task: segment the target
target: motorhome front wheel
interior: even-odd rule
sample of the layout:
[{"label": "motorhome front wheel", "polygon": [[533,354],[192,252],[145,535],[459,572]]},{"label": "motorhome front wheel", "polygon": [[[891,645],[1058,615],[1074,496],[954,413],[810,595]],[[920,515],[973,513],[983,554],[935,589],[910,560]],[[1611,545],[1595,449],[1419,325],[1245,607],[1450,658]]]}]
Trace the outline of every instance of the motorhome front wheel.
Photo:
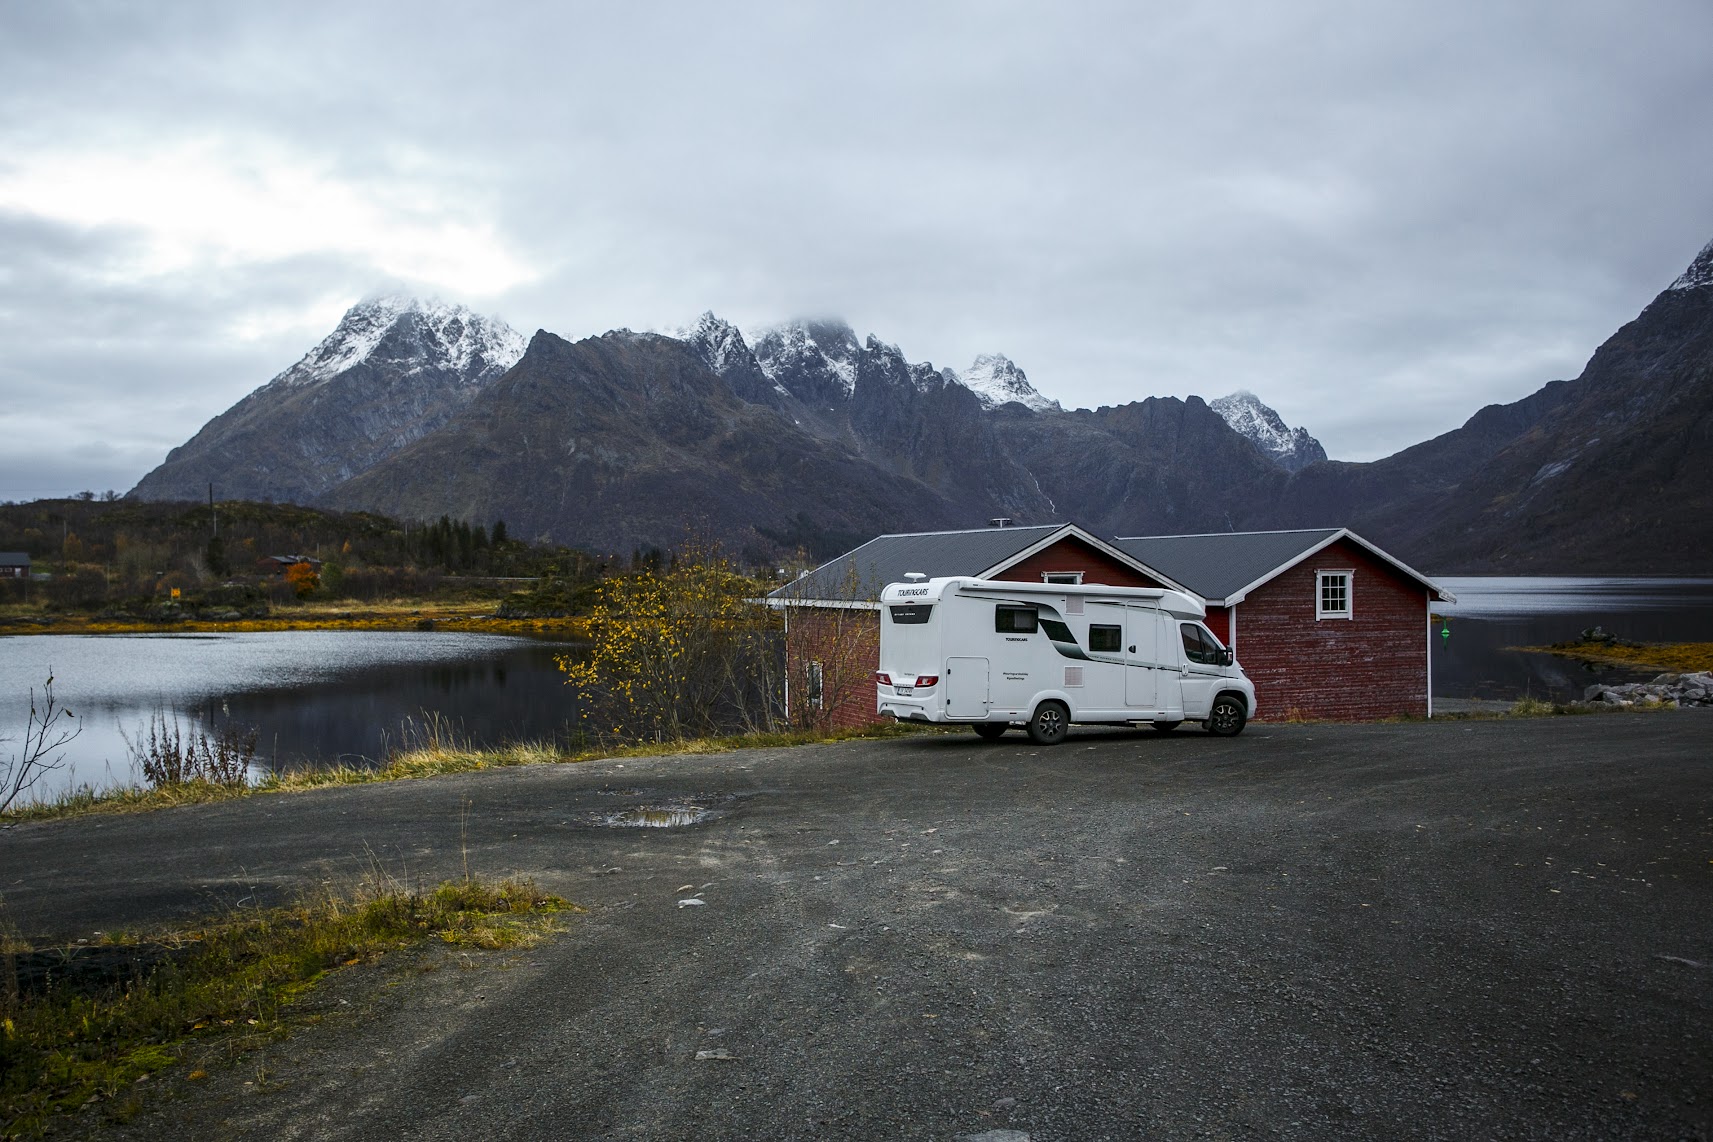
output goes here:
[{"label": "motorhome front wheel", "polygon": [[1069,725],[1069,717],[1067,708],[1059,702],[1050,701],[1041,703],[1028,724],[1028,734],[1032,741],[1041,745],[1051,745],[1059,743],[1067,736]]},{"label": "motorhome front wheel", "polygon": [[1222,695],[1213,704],[1209,716],[1204,725],[1209,732],[1221,736],[1233,736],[1241,732],[1246,722],[1246,710],[1242,702],[1230,695]]}]

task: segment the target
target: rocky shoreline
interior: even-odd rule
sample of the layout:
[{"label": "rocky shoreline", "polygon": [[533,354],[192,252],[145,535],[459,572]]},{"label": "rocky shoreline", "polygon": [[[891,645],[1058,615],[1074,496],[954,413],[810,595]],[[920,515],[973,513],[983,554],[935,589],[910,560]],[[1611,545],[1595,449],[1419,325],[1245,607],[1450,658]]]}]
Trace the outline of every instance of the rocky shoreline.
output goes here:
[{"label": "rocky shoreline", "polygon": [[1640,705],[1661,705],[1675,707],[1713,707],[1713,671],[1686,674],[1664,673],[1647,682],[1620,684],[1601,683],[1589,686],[1584,693],[1584,701],[1593,704],[1629,707]]}]

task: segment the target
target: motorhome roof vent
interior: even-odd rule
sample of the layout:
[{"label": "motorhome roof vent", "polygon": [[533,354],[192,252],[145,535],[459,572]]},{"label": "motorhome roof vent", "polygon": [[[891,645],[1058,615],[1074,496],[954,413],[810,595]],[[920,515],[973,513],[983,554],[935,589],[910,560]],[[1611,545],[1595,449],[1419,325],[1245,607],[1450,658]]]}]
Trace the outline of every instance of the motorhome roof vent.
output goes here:
[{"label": "motorhome roof vent", "polygon": [[1009,517],[994,517],[988,521],[990,527],[999,528],[1004,528],[1012,526],[1012,519]]},{"label": "motorhome roof vent", "polygon": [[908,581],[913,582],[920,582],[924,581],[928,578],[924,573],[918,572],[906,572],[904,578]]}]

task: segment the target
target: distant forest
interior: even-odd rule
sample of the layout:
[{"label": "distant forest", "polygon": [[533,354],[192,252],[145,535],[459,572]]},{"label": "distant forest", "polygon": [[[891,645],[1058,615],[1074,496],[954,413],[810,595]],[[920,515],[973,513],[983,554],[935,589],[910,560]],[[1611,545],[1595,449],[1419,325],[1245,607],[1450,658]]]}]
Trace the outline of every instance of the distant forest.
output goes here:
[{"label": "distant forest", "polygon": [[[3,602],[31,601],[86,609],[117,600],[238,586],[277,601],[308,597],[367,599],[434,594],[487,579],[533,578],[575,585],[626,569],[623,561],[571,548],[511,539],[502,519],[487,523],[448,519],[410,523],[367,512],[336,512],[285,504],[233,501],[204,504],[139,502],[86,496],[0,505],[0,551],[28,552],[39,581],[4,583]],[[638,551],[630,563],[657,567],[668,555]],[[314,578],[285,582],[293,562],[309,567]]]}]

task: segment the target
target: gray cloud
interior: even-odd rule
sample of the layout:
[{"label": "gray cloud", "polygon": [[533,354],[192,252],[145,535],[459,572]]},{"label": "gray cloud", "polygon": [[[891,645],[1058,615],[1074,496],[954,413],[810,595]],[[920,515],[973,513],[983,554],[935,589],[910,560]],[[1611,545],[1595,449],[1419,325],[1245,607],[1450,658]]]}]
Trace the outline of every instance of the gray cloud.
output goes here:
[{"label": "gray cloud", "polygon": [[[1515,399],[1580,365],[1713,237],[1713,130],[1702,111],[1713,102],[1713,12],[1697,2],[1652,5],[1644,18],[1606,4],[1442,5],[1406,14],[1357,3],[1227,5],[1195,12],[1127,5],[969,5],[532,7],[474,20],[467,6],[178,5],[165,14],[117,4],[0,10],[0,195],[0,388],[9,435],[29,424],[28,446],[0,460],[0,498],[50,478],[76,486],[126,486],[205,421],[306,351],[350,300],[390,285],[436,294],[564,335],[675,325],[709,307],[746,327],[805,313],[837,313],[919,358],[961,368],[980,351],[1004,351],[1067,406],[1250,388],[1345,459],[1375,458],[1456,425],[1484,403]],[[59,426],[38,436],[23,410],[51,392]]]}]

